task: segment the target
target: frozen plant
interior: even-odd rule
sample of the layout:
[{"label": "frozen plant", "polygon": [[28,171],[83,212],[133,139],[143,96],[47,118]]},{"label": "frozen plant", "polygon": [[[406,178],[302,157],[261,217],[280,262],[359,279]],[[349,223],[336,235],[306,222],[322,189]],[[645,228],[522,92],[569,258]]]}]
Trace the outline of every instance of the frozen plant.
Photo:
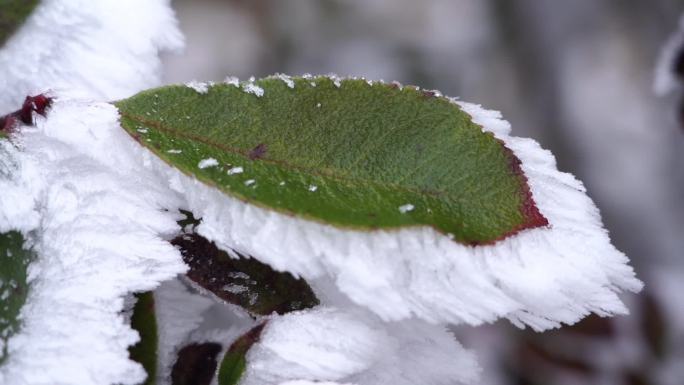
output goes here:
[{"label": "frozen plant", "polygon": [[[241,82],[231,77],[221,84],[194,82],[157,88],[158,52],[181,44],[167,1],[147,1],[136,16],[124,13],[129,1],[67,1],[42,1],[24,23],[0,50],[0,84],[12,91],[1,100],[0,181],[0,340],[2,344],[0,384],[160,384],[277,385],[476,384],[480,370],[474,356],[456,341],[447,327],[456,323],[475,326],[505,318],[515,325],[541,331],[573,323],[591,313],[606,316],[628,312],[617,294],[642,288],[625,256],[611,245],[596,208],[578,180],[557,170],[553,156],[532,140],[514,137],[498,113],[413,86],[333,76],[275,76]],[[15,70],[34,61],[49,70],[44,74]],[[37,37],[53,39],[48,45],[26,43]],[[105,50],[90,38],[110,41]],[[41,92],[21,102],[19,94]],[[116,27],[130,24],[135,33]]]}]

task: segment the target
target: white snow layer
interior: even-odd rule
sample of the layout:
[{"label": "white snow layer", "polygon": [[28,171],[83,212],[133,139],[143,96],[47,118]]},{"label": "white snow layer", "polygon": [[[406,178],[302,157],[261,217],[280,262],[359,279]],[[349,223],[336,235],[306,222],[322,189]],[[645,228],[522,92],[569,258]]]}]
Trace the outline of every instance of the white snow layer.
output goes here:
[{"label": "white snow layer", "polygon": [[42,0],[23,26],[0,49],[0,101],[0,115],[18,109],[26,94],[35,94],[49,90],[67,90],[74,95],[94,98],[98,100],[113,100],[126,97],[136,92],[159,84],[161,74],[160,51],[178,49],[183,45],[183,39],[168,0]]},{"label": "white snow layer", "polygon": [[[57,100],[46,119],[40,118],[36,128],[22,127],[13,186],[18,186],[28,204],[25,228],[36,227],[38,259],[31,267],[32,290],[22,313],[23,330],[9,341],[9,360],[0,370],[0,383],[25,384],[134,384],[145,376],[140,366],[128,360],[127,347],[136,341],[136,335],[124,322],[122,296],[133,290],[148,290],[184,270],[178,251],[163,240],[177,231],[175,208],[189,209],[204,220],[196,230],[225,249],[234,249],[311,281],[325,307],[271,319],[260,342],[249,354],[247,384],[293,384],[327,380],[340,384],[432,384],[471,383],[479,372],[473,359],[439,323],[465,323],[476,325],[503,317],[520,326],[527,324],[538,330],[575,322],[592,311],[604,315],[627,312],[617,295],[620,290],[638,291],[641,287],[624,255],[612,247],[597,210],[576,178],[556,170],[554,158],[534,141],[509,136],[510,126],[497,114],[468,103],[457,103],[485,130],[500,138],[520,158],[537,206],[550,221],[551,227],[527,230],[491,245],[466,247],[429,228],[369,232],[345,230],[285,215],[246,204],[177,171],[140,146],[119,127],[117,110],[109,104]],[[1,201],[0,218],[14,218],[14,199]]]},{"label": "white snow layer", "polygon": [[571,175],[557,171],[554,157],[532,140],[509,136],[510,125],[501,119],[498,112],[490,112],[472,104],[456,103],[473,117],[474,121],[503,141],[520,158],[537,206],[550,222],[550,227],[526,230],[492,245],[472,246],[460,244],[428,227],[369,232],[341,229],[264,209],[230,197],[159,162],[153,164],[171,180],[170,185],[188,200],[189,209],[204,220],[197,231],[224,249],[233,249],[252,256],[282,271],[287,271],[311,281],[324,276],[336,282],[337,288],[359,305],[368,308],[385,320],[399,320],[415,317],[434,323],[445,322],[477,325],[504,317],[519,326],[528,325],[538,331],[556,327],[561,323],[572,324],[592,312],[602,315],[623,314],[628,311],[616,294],[622,290],[637,291],[643,286],[628,264],[628,258],[613,246],[601,222],[598,210],[586,193],[582,184]]},{"label": "white snow layer", "polygon": [[247,356],[247,369],[241,385],[275,385],[288,381],[302,380],[315,381],[332,381],[368,385],[410,385],[419,384],[442,385],[472,383],[479,374],[479,368],[472,353],[466,351],[445,328],[414,319],[386,324],[365,310],[343,310],[327,307],[292,313],[270,320],[263,333],[259,342],[252,347]]},{"label": "white snow layer", "polygon": [[[4,189],[0,209],[1,228],[19,228],[32,238],[38,257],[29,267],[30,289],[27,301],[21,312],[22,328],[8,343],[9,357],[0,370],[0,383],[18,385],[29,384],[62,385],[139,384],[146,377],[142,367],[128,359],[127,347],[138,340],[137,334],[125,322],[123,314],[123,296],[132,291],[150,290],[186,269],[177,250],[164,240],[177,232],[177,209],[182,203],[175,194],[164,187],[164,182],[142,167],[147,156],[119,126],[116,109],[110,104],[82,104],[57,101],[48,119],[39,119],[37,127],[21,127],[21,135],[15,137],[21,150],[13,155],[20,166],[14,172],[14,182],[20,189]],[[17,221],[17,207],[29,214],[24,221]]]}]

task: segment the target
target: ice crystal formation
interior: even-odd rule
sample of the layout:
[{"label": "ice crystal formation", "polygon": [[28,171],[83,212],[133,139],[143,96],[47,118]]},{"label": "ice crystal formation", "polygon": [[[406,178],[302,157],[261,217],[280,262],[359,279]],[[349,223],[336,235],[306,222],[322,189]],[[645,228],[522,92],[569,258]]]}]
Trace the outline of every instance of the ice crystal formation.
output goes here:
[{"label": "ice crystal formation", "polygon": [[[642,288],[625,256],[612,245],[597,210],[578,179],[557,170],[553,156],[532,140],[514,137],[498,113],[413,86],[334,76],[274,76],[242,82],[230,76],[223,83],[197,82],[149,89],[159,85],[159,51],[178,48],[183,41],[167,1],[41,1],[32,12],[18,11],[11,38],[0,37],[0,73],[0,192],[0,384],[57,384],[380,385],[476,383],[480,370],[475,357],[447,330],[450,324],[479,325],[501,319],[540,331],[574,323],[592,312],[604,316],[627,313],[617,294]],[[30,68],[44,69],[23,77]]]}]

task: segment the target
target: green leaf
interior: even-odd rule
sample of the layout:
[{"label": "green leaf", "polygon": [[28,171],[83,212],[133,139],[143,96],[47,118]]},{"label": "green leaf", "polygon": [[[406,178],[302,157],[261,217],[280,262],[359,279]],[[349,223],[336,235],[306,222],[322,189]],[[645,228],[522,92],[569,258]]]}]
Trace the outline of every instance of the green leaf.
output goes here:
[{"label": "green leaf", "polygon": [[453,102],[432,92],[382,83],[369,84],[363,80],[344,80],[339,83],[326,77],[293,78],[294,88],[278,78],[267,78],[238,87],[230,84],[214,85],[203,94],[185,86],[172,86],[149,90],[117,103],[123,128],[141,143],[171,165],[235,198],[266,208],[343,228],[370,230],[425,225],[451,235],[455,240],[469,244],[490,243],[526,228],[543,226],[548,223],[535,206],[519,161],[503,143],[477,125]]},{"label": "green leaf", "polygon": [[146,381],[141,385],[154,385],[156,382],[158,339],[157,326],[155,311],[155,305],[153,292],[139,293],[134,295],[137,300],[134,306],[131,321],[131,327],[138,332],[140,336],[140,340],[137,344],[130,347],[129,352],[131,359],[141,364],[147,373]]},{"label": "green leaf", "polygon": [[288,273],[275,271],[268,265],[239,254],[240,258],[232,258],[225,252],[217,248],[215,244],[197,234],[182,234],[170,242],[180,249],[184,261],[190,268],[186,275],[190,279],[222,300],[240,306],[252,314],[261,315],[268,315],[274,312],[280,314],[313,307],[320,303],[309,285],[302,279],[297,279]]},{"label": "green leaf", "polygon": [[218,385],[238,385],[246,367],[246,355],[249,350],[259,339],[266,323],[265,322],[253,328],[248,332],[236,340],[228,349],[221,363],[218,374]]},{"label": "green leaf", "polygon": [[0,234],[0,340],[3,348],[0,352],[0,365],[6,359],[7,353],[6,341],[19,330],[20,324],[18,317],[21,309],[25,302],[28,293],[27,268],[34,256],[33,252],[26,248],[24,239],[21,233],[14,231]]},{"label": "green leaf", "polygon": [[39,2],[38,0],[0,0],[0,47],[4,44],[9,37],[22,25],[25,20],[32,12]]},{"label": "green leaf", "polygon": [[206,343],[195,343],[185,346],[179,351],[177,360],[172,369],[171,375],[172,385],[210,385],[212,380],[216,376],[217,357],[221,350],[221,345],[217,343],[208,342]]}]

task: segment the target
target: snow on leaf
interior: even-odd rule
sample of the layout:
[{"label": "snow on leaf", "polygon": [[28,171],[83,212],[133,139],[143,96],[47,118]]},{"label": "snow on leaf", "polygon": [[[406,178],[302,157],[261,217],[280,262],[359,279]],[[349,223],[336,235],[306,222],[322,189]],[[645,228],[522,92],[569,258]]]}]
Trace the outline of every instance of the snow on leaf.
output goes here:
[{"label": "snow on leaf", "polygon": [[219,165],[219,164],[217,160],[213,158],[206,158],[208,159],[203,159],[198,163],[197,167],[200,169],[205,169],[211,167],[215,167]]},{"label": "snow on leaf", "polygon": [[264,94],[264,89],[261,87],[250,82],[244,84],[243,88],[246,93],[253,94],[257,96],[258,97],[262,97]]},{"label": "snow on leaf", "polygon": [[[294,91],[277,78],[254,81],[268,92],[261,98],[248,97],[233,87],[220,87],[202,100],[184,88],[168,87],[147,92],[117,103],[123,128],[130,132],[139,123],[149,123],[151,142],[142,143],[171,166],[154,165],[188,201],[189,208],[204,220],[195,230],[224,250],[236,250],[311,282],[331,281],[330,297],[337,291],[386,320],[399,320],[416,317],[427,321],[478,324],[505,317],[518,326],[529,325],[538,331],[576,322],[590,312],[607,315],[627,312],[617,294],[623,290],[638,291],[642,286],[624,255],[612,246],[594,206],[579,180],[557,170],[553,156],[531,140],[509,136],[511,126],[495,112],[416,88],[345,79],[338,88],[330,78],[316,77],[318,88],[307,87],[310,79],[296,78]],[[224,172],[201,171],[192,165],[210,155],[224,164],[241,164],[244,174],[229,176]],[[152,121],[144,115],[152,92],[160,94],[163,122]],[[184,147],[183,159],[171,159],[163,152],[172,145]],[[263,142],[269,150],[258,159],[250,159],[249,152]],[[177,106],[193,110],[191,120],[174,116]],[[409,216],[397,209],[408,202],[415,207]],[[331,109],[317,110],[310,100],[321,100]],[[308,192],[308,185],[327,186],[315,194]],[[213,119],[211,124],[195,124],[195,120]],[[259,188],[248,187],[259,178]]]},{"label": "snow on leaf", "polygon": [[[179,252],[165,240],[178,230],[176,209],[183,205],[182,199],[142,166],[149,156],[129,135],[122,135],[115,108],[106,103],[82,103],[63,100],[54,104],[46,119],[39,119],[35,127],[19,127],[11,139],[21,144],[21,151],[15,154],[18,167],[13,170],[11,183],[7,184],[0,178],[3,193],[0,199],[0,230],[11,225],[31,231],[36,256],[31,265],[31,294],[24,305],[21,331],[9,340],[10,354],[0,370],[0,383],[78,383],[82,385],[121,384],[140,384],[146,376],[143,367],[129,359],[128,347],[138,341],[137,333],[128,326],[121,315],[124,303],[123,298],[127,293],[151,290],[161,282],[186,271]],[[32,220],[27,207],[37,211],[41,221]]]},{"label": "snow on leaf", "polygon": [[[182,87],[172,86],[149,91],[116,103],[122,115],[122,125],[128,130],[141,124],[152,127],[144,144],[169,163],[228,194],[264,207],[345,228],[368,229],[389,229],[421,225],[452,233],[464,244],[485,244],[504,238],[525,229],[546,226],[546,220],[536,209],[523,173],[516,166],[519,162],[501,141],[484,132],[456,105],[445,98],[425,95],[413,89],[398,90],[385,84],[358,80],[343,80],[339,89],[329,77],[291,78],[295,84],[316,81],[319,87],[291,87],[274,77],[244,83],[243,88],[267,90],[259,99],[251,98],[233,87],[218,85],[208,95],[199,95]],[[210,157],[221,163],[243,165],[245,178],[226,178],[225,174],[188,168],[187,161],[194,157],[204,159]],[[409,217],[395,208],[411,201],[417,210]],[[294,183],[274,191],[282,177],[304,182],[303,188]],[[308,187],[326,185],[325,191],[314,196],[302,194]],[[172,147],[182,149],[186,157],[170,157],[165,154]],[[324,115],[309,101],[314,98],[330,108]],[[165,121],[144,115],[153,104]],[[260,189],[248,188],[255,180],[259,180]],[[432,214],[419,208],[431,207]]]},{"label": "snow on leaf", "polygon": [[[183,39],[168,0],[153,0],[142,2],[135,0],[103,0],[94,2],[75,0],[40,1],[27,21],[0,49],[0,82],[3,86],[3,91],[0,95],[0,115],[7,113],[17,106],[28,93],[38,90],[58,90],[64,96],[67,91],[69,95],[104,100],[114,100],[126,97],[140,90],[161,84],[161,63],[158,55],[160,51],[174,50],[182,47]],[[5,7],[28,7],[37,2],[32,0],[2,0],[0,4],[0,24],[6,15],[11,15]]]},{"label": "snow on leaf", "polygon": [[225,78],[224,83],[235,86],[235,87],[239,87],[240,83],[240,82],[238,78],[233,76],[229,76]]},{"label": "snow on leaf", "polygon": [[282,317],[271,319],[262,332],[259,340],[249,351],[246,367],[240,385],[277,385],[284,382],[304,379],[345,383],[406,385],[425,384],[458,384],[473,383],[479,372],[473,354],[467,351],[442,327],[414,320],[385,325],[371,314],[326,307],[288,314]]},{"label": "snow on leaf", "polygon": [[204,94],[208,92],[209,88],[209,84],[205,82],[202,82],[192,81],[185,84],[185,85],[190,88],[201,94]]},{"label": "snow on leaf", "polygon": [[231,168],[227,171],[228,175],[233,175],[242,173],[244,171],[243,167],[236,166]]},{"label": "snow on leaf", "polygon": [[273,76],[283,81],[291,89],[295,87],[295,84],[291,77],[287,75],[283,74],[277,74]]},{"label": "snow on leaf", "polygon": [[399,206],[399,208],[398,209],[400,213],[406,213],[411,211],[415,209],[415,206],[411,204],[406,204]]}]

